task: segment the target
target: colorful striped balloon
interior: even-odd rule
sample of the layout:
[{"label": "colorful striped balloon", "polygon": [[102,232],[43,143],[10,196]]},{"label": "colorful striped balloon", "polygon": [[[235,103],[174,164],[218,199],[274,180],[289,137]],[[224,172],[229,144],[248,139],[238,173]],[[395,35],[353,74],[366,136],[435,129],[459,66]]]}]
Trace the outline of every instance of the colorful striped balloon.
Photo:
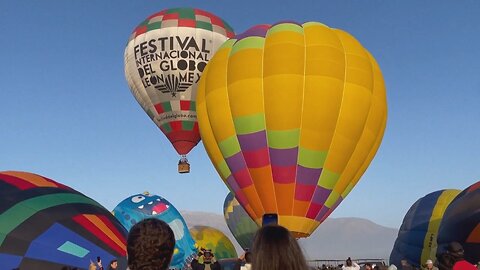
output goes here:
[{"label": "colorful striped balloon", "polygon": [[232,192],[230,192],[225,199],[223,208],[224,216],[226,222],[228,227],[235,238],[240,245],[244,250],[251,249],[256,232],[259,228],[258,226],[239,203]]},{"label": "colorful striped balloon", "polygon": [[99,256],[105,264],[114,259],[118,259],[121,267],[126,267],[126,240],[127,232],[111,213],[96,202],[88,197],[68,187],[42,176],[25,172],[8,171],[0,173],[0,269],[59,269],[63,266],[77,267],[79,269],[87,269],[88,265]]},{"label": "colorful striped balloon", "polygon": [[195,226],[190,228],[190,232],[199,250],[204,249],[210,249],[213,254],[217,260],[221,259],[232,258],[237,258],[237,253],[233,244],[230,240],[224,233],[219,230],[212,227],[206,226]]},{"label": "colorful striped balloon", "polygon": [[231,27],[220,18],[208,12],[199,9],[189,8],[177,8],[164,10],[150,16],[135,29],[129,39],[125,52],[125,75],[131,91],[141,106],[147,114],[168,138],[180,155],[186,155],[200,140],[196,112],[196,103],[197,83],[207,63],[223,42],[234,35]]},{"label": "colorful striped balloon", "polygon": [[465,259],[473,264],[477,264],[480,258],[480,182],[477,182],[464,190],[452,201],[445,212],[444,217],[441,223],[438,236],[438,240],[439,250],[436,254],[440,254],[445,251],[449,243],[455,241],[461,243],[464,249]]},{"label": "colorful striped balloon", "polygon": [[437,239],[439,228],[447,208],[454,199],[460,192],[460,190],[447,189],[449,190],[442,190],[431,193],[417,200],[410,208],[404,218],[392,251],[390,257],[390,264],[401,265],[401,260],[406,259],[411,266],[420,267],[428,260],[435,262],[437,250]]},{"label": "colorful striped balloon", "polygon": [[387,118],[387,109],[385,87],[381,72],[373,57],[360,43],[347,33],[315,22],[309,22],[302,25],[294,23],[280,23],[274,26],[259,25],[228,41],[220,48],[208,65],[199,84],[197,107],[201,136],[209,156],[221,177],[257,224],[261,224],[263,215],[267,213],[278,213],[279,223],[300,237],[309,236],[330,214],[355,186],[373,158],[382,140]]}]

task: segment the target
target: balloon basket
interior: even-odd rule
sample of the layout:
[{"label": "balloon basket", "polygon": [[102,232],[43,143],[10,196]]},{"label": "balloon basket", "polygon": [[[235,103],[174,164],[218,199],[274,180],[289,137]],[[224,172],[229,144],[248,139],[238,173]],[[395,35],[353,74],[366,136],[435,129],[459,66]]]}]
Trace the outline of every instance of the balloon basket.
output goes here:
[{"label": "balloon basket", "polygon": [[190,171],[190,164],[188,162],[184,161],[180,161],[178,165],[178,172],[182,174],[185,173],[189,173]]}]

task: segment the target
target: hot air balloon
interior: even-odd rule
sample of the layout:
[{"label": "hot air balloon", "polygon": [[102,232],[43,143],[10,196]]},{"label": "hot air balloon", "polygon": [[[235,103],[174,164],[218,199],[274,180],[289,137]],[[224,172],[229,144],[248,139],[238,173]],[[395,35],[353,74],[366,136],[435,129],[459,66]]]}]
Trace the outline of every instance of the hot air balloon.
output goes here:
[{"label": "hot air balloon", "polygon": [[308,237],[318,226],[340,203],[354,187],[372,160],[382,140],[387,117],[386,93],[381,72],[374,59],[366,49],[348,33],[314,22],[308,22],[301,25],[294,23],[280,23],[273,26],[259,25],[224,43],[206,67],[199,84],[197,107],[200,131],[205,148],[218,173],[250,216],[260,225],[264,216],[278,215],[278,223],[287,228],[298,237]]},{"label": "hot air balloon", "polygon": [[217,260],[229,258],[237,258],[237,253],[233,244],[227,236],[221,231],[211,227],[207,226],[195,226],[190,228],[190,232],[196,243],[198,248],[210,249],[214,255]]},{"label": "hot air balloon", "polygon": [[231,27],[220,18],[208,12],[199,9],[187,8],[176,8],[163,10],[150,16],[138,26],[135,29],[129,39],[125,52],[125,74],[129,87],[138,102],[147,114],[166,136],[181,157],[178,168],[180,173],[188,173],[190,168],[186,156],[200,140],[196,112],[196,103],[197,83],[207,63],[222,43],[228,38],[234,35]]},{"label": "hot air balloon", "polygon": [[197,251],[194,241],[183,218],[179,212],[169,201],[162,197],[145,192],[144,194],[136,194],[127,198],[118,204],[113,211],[115,216],[128,231],[137,223],[142,220],[148,218],[157,218],[167,223],[174,232],[176,243],[173,257],[170,266],[171,269],[188,269],[188,265],[193,259]]},{"label": "hot air balloon", "polygon": [[224,216],[226,222],[231,232],[237,241],[244,250],[250,249],[252,247],[253,241],[255,234],[259,227],[251,218],[235,198],[234,194],[230,192],[225,199],[223,208]]},{"label": "hot air balloon", "polygon": [[475,265],[479,260],[480,256],[480,182],[477,182],[461,192],[450,204],[446,210],[439,229],[438,240],[438,256],[445,251],[449,243],[454,241],[459,243],[463,246],[464,250],[465,259]]},{"label": "hot air balloon", "polygon": [[438,230],[446,209],[452,201],[460,192],[460,190],[447,189],[449,190],[442,190],[431,193],[417,200],[410,208],[404,218],[392,251],[390,257],[390,264],[401,265],[401,260],[407,260],[411,266],[420,267],[429,259],[435,262],[436,258]]},{"label": "hot air balloon", "polygon": [[24,172],[6,171],[0,173],[0,269],[60,269],[64,266],[75,267],[79,269],[87,269],[91,261],[96,261],[99,256],[104,264],[114,259],[118,259],[120,267],[126,268],[126,240],[127,232],[109,211],[90,198],[66,186],[40,175]]}]

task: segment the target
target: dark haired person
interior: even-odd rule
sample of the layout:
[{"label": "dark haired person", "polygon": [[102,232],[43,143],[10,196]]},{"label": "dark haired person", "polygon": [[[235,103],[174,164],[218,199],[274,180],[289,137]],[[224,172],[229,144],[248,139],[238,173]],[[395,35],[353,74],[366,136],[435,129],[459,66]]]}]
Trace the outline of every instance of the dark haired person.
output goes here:
[{"label": "dark haired person", "polygon": [[[357,263],[353,262],[352,261],[350,257],[348,257],[346,261],[346,265],[342,266],[342,270],[360,270],[360,266]],[[371,268],[371,265],[370,266]]]},{"label": "dark haired person", "polygon": [[118,263],[117,259],[115,259],[111,261],[109,265],[109,269],[108,267],[109,270],[114,270],[118,269]]},{"label": "dark haired person", "polygon": [[130,270],[167,270],[169,266],[174,250],[175,242],[174,234],[170,227],[163,221],[157,219],[150,218],[141,221],[132,227],[128,235],[127,242],[128,266]]},{"label": "dark haired person", "polygon": [[253,245],[252,252],[252,270],[308,270],[309,268],[302,252],[296,240],[286,228],[276,225],[267,225],[257,231]]},{"label": "dark haired person", "polygon": [[252,253],[248,251],[247,251],[244,256],[245,265],[241,267],[241,270],[252,270]]},{"label": "dark haired person", "polygon": [[451,242],[448,246],[445,252],[441,253],[442,254],[437,255],[438,260],[437,261],[439,270],[474,270],[477,268],[468,262],[464,258],[464,250],[461,244],[457,242]]}]

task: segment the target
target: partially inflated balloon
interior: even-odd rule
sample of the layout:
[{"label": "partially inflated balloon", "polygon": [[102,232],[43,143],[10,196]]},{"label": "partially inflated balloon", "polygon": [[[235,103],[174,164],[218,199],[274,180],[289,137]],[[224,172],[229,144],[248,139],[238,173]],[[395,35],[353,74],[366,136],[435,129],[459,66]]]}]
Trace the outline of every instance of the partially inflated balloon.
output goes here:
[{"label": "partially inflated balloon", "polygon": [[127,232],[109,211],[90,198],[64,185],[42,176],[25,172],[8,171],[0,173],[0,269],[60,269],[64,266],[75,267],[79,269],[87,269],[91,261],[96,261],[98,255],[105,265],[113,259],[118,259],[120,267],[126,268],[126,240]]},{"label": "partially inflated balloon", "polygon": [[226,235],[222,232],[214,228],[206,226],[195,226],[190,228],[190,232],[196,243],[198,248],[210,249],[214,255],[217,260],[221,259],[230,258],[236,258],[237,254],[235,249],[232,243]]},{"label": "partially inflated balloon", "polygon": [[252,218],[260,225],[264,214],[275,213],[279,215],[279,223],[299,236],[308,236],[332,212],[354,187],[372,160],[382,140],[387,117],[387,109],[384,83],[380,69],[374,59],[366,49],[348,33],[314,22],[302,24],[282,23],[272,26],[260,25],[226,42],[212,58],[202,76],[197,97],[197,109],[202,139],[211,160],[220,175]]},{"label": "partially inflated balloon", "polygon": [[429,260],[435,261],[436,259],[438,230],[446,209],[452,201],[461,191],[452,189],[433,192],[417,200],[410,208],[404,218],[392,251],[390,257],[390,264],[401,265],[401,260],[407,260],[413,266],[419,267]]},{"label": "partially inflated balloon", "polygon": [[255,234],[259,227],[251,218],[248,214],[235,198],[234,194],[230,192],[225,199],[223,209],[224,213],[224,217],[229,229],[237,241],[243,249],[251,249],[253,241]]},{"label": "partially inflated balloon", "polygon": [[136,99],[148,115],[168,138],[180,155],[186,155],[200,140],[197,121],[196,106],[197,83],[207,63],[219,47],[228,38],[233,36],[233,30],[227,23],[220,18],[208,12],[199,9],[187,8],[165,9],[150,16],[135,29],[128,42],[125,52],[125,75],[131,90]]},{"label": "partially inflated balloon", "polygon": [[176,208],[168,201],[160,196],[147,193],[142,194],[136,194],[124,200],[116,206],[113,211],[115,216],[128,231],[137,223],[142,220],[148,218],[155,218],[166,222],[174,232],[176,242],[173,257],[170,266],[173,269],[186,269],[196,253],[195,243],[189,232],[188,228],[183,218]]},{"label": "partially inflated balloon", "polygon": [[463,191],[454,199],[445,212],[440,228],[438,238],[438,242],[439,248],[438,253],[444,252],[449,243],[455,241],[461,243],[465,252],[465,258],[472,263],[475,264],[479,261],[480,255],[480,182],[477,182]]}]

